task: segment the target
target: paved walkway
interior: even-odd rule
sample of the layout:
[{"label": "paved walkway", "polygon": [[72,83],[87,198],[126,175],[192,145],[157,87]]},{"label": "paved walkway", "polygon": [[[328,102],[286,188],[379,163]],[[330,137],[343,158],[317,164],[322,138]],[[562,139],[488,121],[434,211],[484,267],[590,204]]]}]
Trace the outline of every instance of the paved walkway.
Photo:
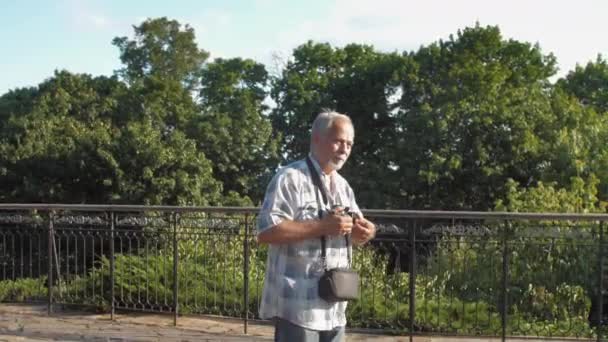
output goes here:
[{"label": "paved walkway", "polygon": [[[247,336],[243,334],[243,320],[211,318],[202,316],[190,317],[179,317],[177,327],[173,327],[173,317],[167,315],[130,313],[115,315],[115,320],[111,322],[109,314],[93,314],[69,311],[58,312],[48,317],[45,305],[32,305],[0,304],[0,341],[139,341],[168,341],[172,342],[203,341],[272,341],[273,327],[269,325],[249,323]],[[409,337],[401,336],[384,336],[347,332],[347,341],[372,341],[376,342],[399,341],[409,341]],[[484,342],[496,342],[501,340],[496,338],[415,337],[414,342],[463,342],[467,341]],[[509,341],[531,341],[528,339],[509,339]],[[569,338],[561,341],[575,341]]]},{"label": "paved walkway", "polygon": [[[179,316],[177,327],[173,326],[173,316],[169,315],[129,313],[115,315],[115,320],[111,322],[109,314],[94,314],[71,311],[62,311],[47,315],[47,307],[43,305],[0,304],[0,341],[177,341],[181,342],[192,341],[272,341],[273,327],[269,325],[250,322],[248,326],[248,335],[243,335],[243,320],[212,318],[201,316]],[[409,338],[396,339],[392,337],[349,333],[348,341],[405,341]]]}]

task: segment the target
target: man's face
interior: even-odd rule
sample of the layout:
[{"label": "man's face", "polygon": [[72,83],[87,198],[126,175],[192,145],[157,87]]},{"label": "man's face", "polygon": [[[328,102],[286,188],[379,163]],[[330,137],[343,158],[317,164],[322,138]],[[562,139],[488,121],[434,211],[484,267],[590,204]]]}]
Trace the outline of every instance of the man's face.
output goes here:
[{"label": "man's face", "polygon": [[326,133],[325,135],[321,135],[316,138],[317,146],[317,157],[321,167],[326,174],[334,170],[340,170],[350,155],[353,144],[354,134],[352,126],[346,120],[336,120],[333,125]]}]

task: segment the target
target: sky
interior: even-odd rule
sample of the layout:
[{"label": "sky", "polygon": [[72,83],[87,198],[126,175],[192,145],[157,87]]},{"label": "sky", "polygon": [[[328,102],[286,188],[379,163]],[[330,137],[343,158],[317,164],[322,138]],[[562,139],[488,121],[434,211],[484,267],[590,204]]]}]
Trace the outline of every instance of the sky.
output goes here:
[{"label": "sky", "polygon": [[349,43],[372,44],[377,50],[391,52],[415,51],[421,47],[456,34],[459,30],[476,24],[498,26],[504,38],[539,44],[542,52],[556,55],[559,69],[558,77],[564,76],[578,64],[582,66],[595,59],[599,53],[608,58],[608,0],[339,0],[142,0],[0,0],[0,95],[12,89],[37,85],[53,75],[55,70],[67,70],[74,73],[86,73],[94,76],[109,75],[121,67],[118,48],[111,44],[112,38],[122,36],[133,37],[133,26],[149,18],[166,17],[191,26],[195,30],[198,46],[211,54],[211,58],[251,58],[264,63],[271,72],[289,57],[293,49],[309,40],[328,42],[334,46],[343,46]]}]

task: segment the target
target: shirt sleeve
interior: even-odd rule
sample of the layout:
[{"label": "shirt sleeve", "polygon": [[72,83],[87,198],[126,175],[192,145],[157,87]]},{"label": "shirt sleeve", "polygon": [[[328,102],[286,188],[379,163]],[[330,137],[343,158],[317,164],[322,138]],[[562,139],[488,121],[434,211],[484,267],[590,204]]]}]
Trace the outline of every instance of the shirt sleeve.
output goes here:
[{"label": "shirt sleeve", "polygon": [[258,216],[257,233],[258,234],[278,224],[284,220],[294,220],[297,203],[296,201],[297,195],[297,189],[293,173],[287,172],[279,172],[272,179],[267,188],[263,204],[260,212]]}]

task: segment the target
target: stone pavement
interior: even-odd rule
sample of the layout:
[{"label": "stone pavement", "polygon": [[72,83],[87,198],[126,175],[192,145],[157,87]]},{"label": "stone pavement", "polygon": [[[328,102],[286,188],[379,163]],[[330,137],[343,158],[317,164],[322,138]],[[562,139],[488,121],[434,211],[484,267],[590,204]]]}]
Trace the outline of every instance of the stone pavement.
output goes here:
[{"label": "stone pavement", "polygon": [[[177,328],[173,326],[173,317],[169,315],[132,313],[115,315],[115,321],[110,320],[109,314],[94,314],[72,311],[59,311],[48,317],[45,305],[0,304],[0,341],[126,341],[168,341],[172,342],[203,341],[272,341],[273,327],[267,324],[249,322],[247,335],[243,335],[243,320],[212,318],[205,316],[179,316]],[[347,341],[372,341],[376,342],[399,341],[409,341],[409,337],[364,334],[347,331]],[[463,342],[467,341],[484,342],[499,342],[499,338],[415,337],[414,342]],[[508,341],[529,341],[529,339],[508,339]],[[561,341],[576,341],[570,338]],[[545,341],[559,341],[553,339]]]},{"label": "stone pavement", "polygon": [[[47,315],[47,306],[43,305],[0,304],[0,341],[177,341],[181,342],[192,341],[272,341],[273,327],[270,325],[250,322],[248,326],[248,335],[243,335],[243,321],[234,319],[218,318],[203,316],[179,316],[177,327],[173,326],[173,316],[169,315],[132,313],[115,314],[115,321],[110,320],[110,314],[94,314],[83,312],[58,310],[50,316]],[[348,333],[347,341],[393,341],[400,340],[405,341],[410,339],[400,339],[384,336]]]}]

